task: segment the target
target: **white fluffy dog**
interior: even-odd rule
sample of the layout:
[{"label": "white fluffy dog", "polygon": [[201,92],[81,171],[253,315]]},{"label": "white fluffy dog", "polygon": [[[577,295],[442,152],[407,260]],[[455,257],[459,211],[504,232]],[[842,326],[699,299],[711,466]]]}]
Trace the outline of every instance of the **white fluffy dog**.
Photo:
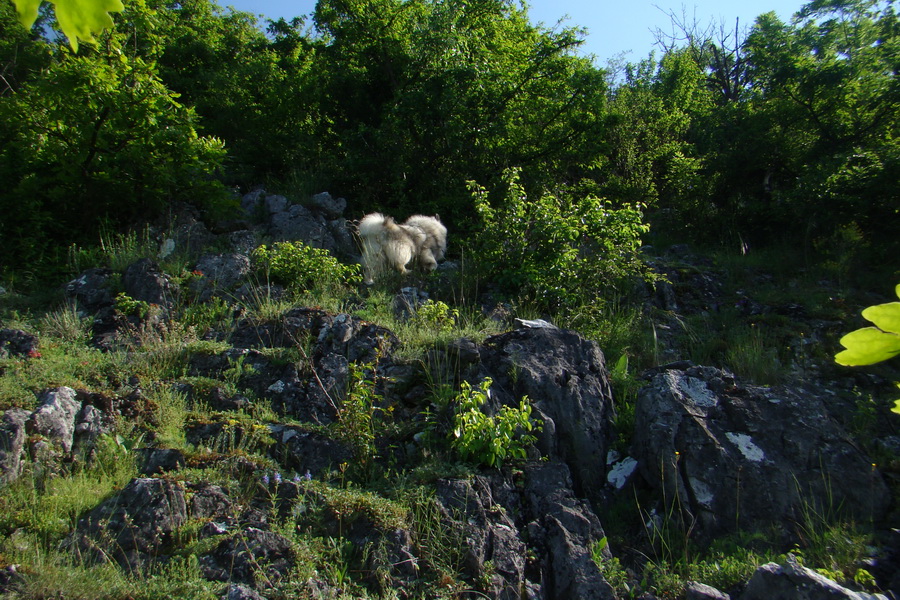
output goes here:
[{"label": "white fluffy dog", "polygon": [[426,271],[433,271],[446,252],[447,229],[436,217],[413,215],[402,224],[397,224],[393,218],[379,213],[373,213],[363,217],[358,226],[358,232],[362,243],[364,272],[366,284],[371,284],[379,273],[391,269],[407,275],[410,265],[416,263]]}]

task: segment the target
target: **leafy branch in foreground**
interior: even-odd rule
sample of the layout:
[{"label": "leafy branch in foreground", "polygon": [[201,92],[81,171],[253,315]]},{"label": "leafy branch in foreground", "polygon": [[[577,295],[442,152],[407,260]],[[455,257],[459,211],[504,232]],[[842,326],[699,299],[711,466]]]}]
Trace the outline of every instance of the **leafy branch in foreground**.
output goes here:
[{"label": "leafy branch in foreground", "polygon": [[[862,316],[875,325],[856,330],[842,337],[840,342],[846,349],[838,353],[835,357],[835,361],[839,364],[847,366],[863,366],[878,363],[892,358],[900,354],[900,302],[892,302],[868,307],[862,311]],[[900,414],[900,399],[891,411]],[[896,294],[900,297],[900,284],[895,289]]]},{"label": "leafy branch in foreground", "polygon": [[[57,20],[61,29],[68,39],[73,50],[77,52],[79,39],[89,42],[93,41],[93,34],[101,32],[105,29],[112,27],[113,22],[109,12],[119,12],[124,10],[124,6],[120,0],[50,0],[55,7]],[[37,18],[41,0],[12,0],[16,7],[19,20],[24,27],[30,29]]]}]

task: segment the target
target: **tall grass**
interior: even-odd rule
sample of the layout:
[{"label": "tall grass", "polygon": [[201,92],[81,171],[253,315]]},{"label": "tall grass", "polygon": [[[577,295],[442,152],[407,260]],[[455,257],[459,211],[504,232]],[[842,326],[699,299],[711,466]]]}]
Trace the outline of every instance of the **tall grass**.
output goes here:
[{"label": "tall grass", "polygon": [[768,385],[773,385],[781,382],[786,375],[786,369],[779,356],[778,344],[773,338],[760,328],[752,325],[748,327],[743,327],[732,333],[726,349],[724,360],[734,373],[757,384]]},{"label": "tall grass", "polygon": [[187,400],[184,394],[175,390],[171,386],[163,385],[158,385],[147,392],[147,397],[155,406],[155,414],[157,441],[160,446],[168,448],[184,448],[186,444],[184,427],[187,414]]},{"label": "tall grass", "polygon": [[101,231],[98,247],[81,248],[74,245],[69,248],[69,267],[73,273],[79,273],[89,268],[96,267],[106,267],[115,271],[121,271],[139,259],[149,257],[155,257],[158,253],[159,248],[155,242],[151,240],[149,225],[138,231],[131,231],[124,233],[116,233],[109,230]]},{"label": "tall grass", "polygon": [[[32,533],[40,544],[51,546],[74,528],[77,518],[85,511],[92,508],[115,489],[121,488],[136,472],[134,457],[115,435],[104,435],[99,438],[93,458],[83,467],[77,467],[67,476],[55,476],[46,470],[52,466],[45,464],[27,463],[22,475],[0,493],[0,531],[8,535],[19,528]],[[17,545],[14,538],[8,538],[0,544],[0,552],[7,554],[17,552],[19,548],[36,549],[34,545]]]},{"label": "tall grass", "polygon": [[687,357],[699,364],[724,367],[754,383],[768,385],[780,383],[787,376],[790,359],[786,355],[786,348],[780,337],[790,334],[777,328],[767,328],[762,320],[759,326],[744,319],[732,308],[723,309],[716,314],[693,315],[679,321],[683,328],[681,333],[687,352]]},{"label": "tall grass", "polygon": [[[36,546],[30,551],[7,554],[9,558],[28,565],[29,571],[4,598],[11,600],[62,598],[69,600],[164,600],[170,598],[189,598],[199,600],[215,600],[222,586],[220,582],[208,581],[202,577],[196,556],[174,557],[164,565],[137,572],[126,571],[113,562],[89,564],[80,559],[77,555],[65,554],[56,550]],[[28,541],[20,540],[19,547],[28,546]]]},{"label": "tall grass", "polygon": [[67,302],[59,308],[44,315],[40,320],[38,325],[42,336],[54,337],[73,344],[84,343],[89,339],[93,320],[89,317],[80,314],[73,302]]},{"label": "tall grass", "polygon": [[15,357],[0,360],[0,411],[12,407],[35,408],[36,396],[42,390],[62,386],[99,391],[112,391],[120,381],[126,380],[130,365],[124,352],[103,352],[80,343],[65,342],[57,338],[43,337],[39,346],[40,356],[31,358]]}]

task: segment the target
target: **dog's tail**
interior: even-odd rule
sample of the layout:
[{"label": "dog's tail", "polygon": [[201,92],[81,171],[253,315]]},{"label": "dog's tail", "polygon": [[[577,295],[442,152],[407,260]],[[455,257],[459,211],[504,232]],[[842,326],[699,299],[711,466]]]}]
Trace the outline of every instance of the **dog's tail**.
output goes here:
[{"label": "dog's tail", "polygon": [[364,240],[379,240],[387,238],[395,238],[403,234],[401,226],[396,223],[393,217],[387,216],[380,213],[371,213],[362,218],[357,228],[359,236]]},{"label": "dog's tail", "polygon": [[364,239],[368,239],[382,237],[384,233],[386,221],[393,221],[392,217],[387,217],[380,213],[372,213],[367,215],[359,222],[358,229],[359,236]]}]

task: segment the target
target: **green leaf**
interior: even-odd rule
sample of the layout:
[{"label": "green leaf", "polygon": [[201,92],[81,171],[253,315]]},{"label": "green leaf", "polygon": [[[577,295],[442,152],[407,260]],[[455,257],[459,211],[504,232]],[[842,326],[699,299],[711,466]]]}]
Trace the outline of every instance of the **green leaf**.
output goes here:
[{"label": "green leaf", "polygon": [[892,358],[900,353],[900,335],[883,331],[874,327],[869,327],[856,330],[844,336],[839,342],[847,349],[835,355],[835,359],[838,364],[848,366],[860,366],[873,364]]},{"label": "green leaf", "polygon": [[[113,22],[109,12],[120,12],[125,8],[120,0],[51,0],[55,7],[57,20],[62,31],[66,35],[73,50],[77,52],[78,48],[78,39],[92,42],[94,33],[98,33],[112,26]],[[26,28],[30,29],[37,17],[40,0],[14,0],[20,21]]]},{"label": "green leaf", "polygon": [[869,307],[862,311],[862,316],[876,325],[882,331],[900,334],[900,302],[893,302]]},{"label": "green leaf", "polygon": [[30,29],[38,15],[38,9],[42,0],[13,0],[15,4],[20,23],[28,29]]},{"label": "green leaf", "polygon": [[624,377],[626,374],[627,376],[629,359],[627,353],[623,353],[617,361],[612,370],[612,373],[617,376]]}]

